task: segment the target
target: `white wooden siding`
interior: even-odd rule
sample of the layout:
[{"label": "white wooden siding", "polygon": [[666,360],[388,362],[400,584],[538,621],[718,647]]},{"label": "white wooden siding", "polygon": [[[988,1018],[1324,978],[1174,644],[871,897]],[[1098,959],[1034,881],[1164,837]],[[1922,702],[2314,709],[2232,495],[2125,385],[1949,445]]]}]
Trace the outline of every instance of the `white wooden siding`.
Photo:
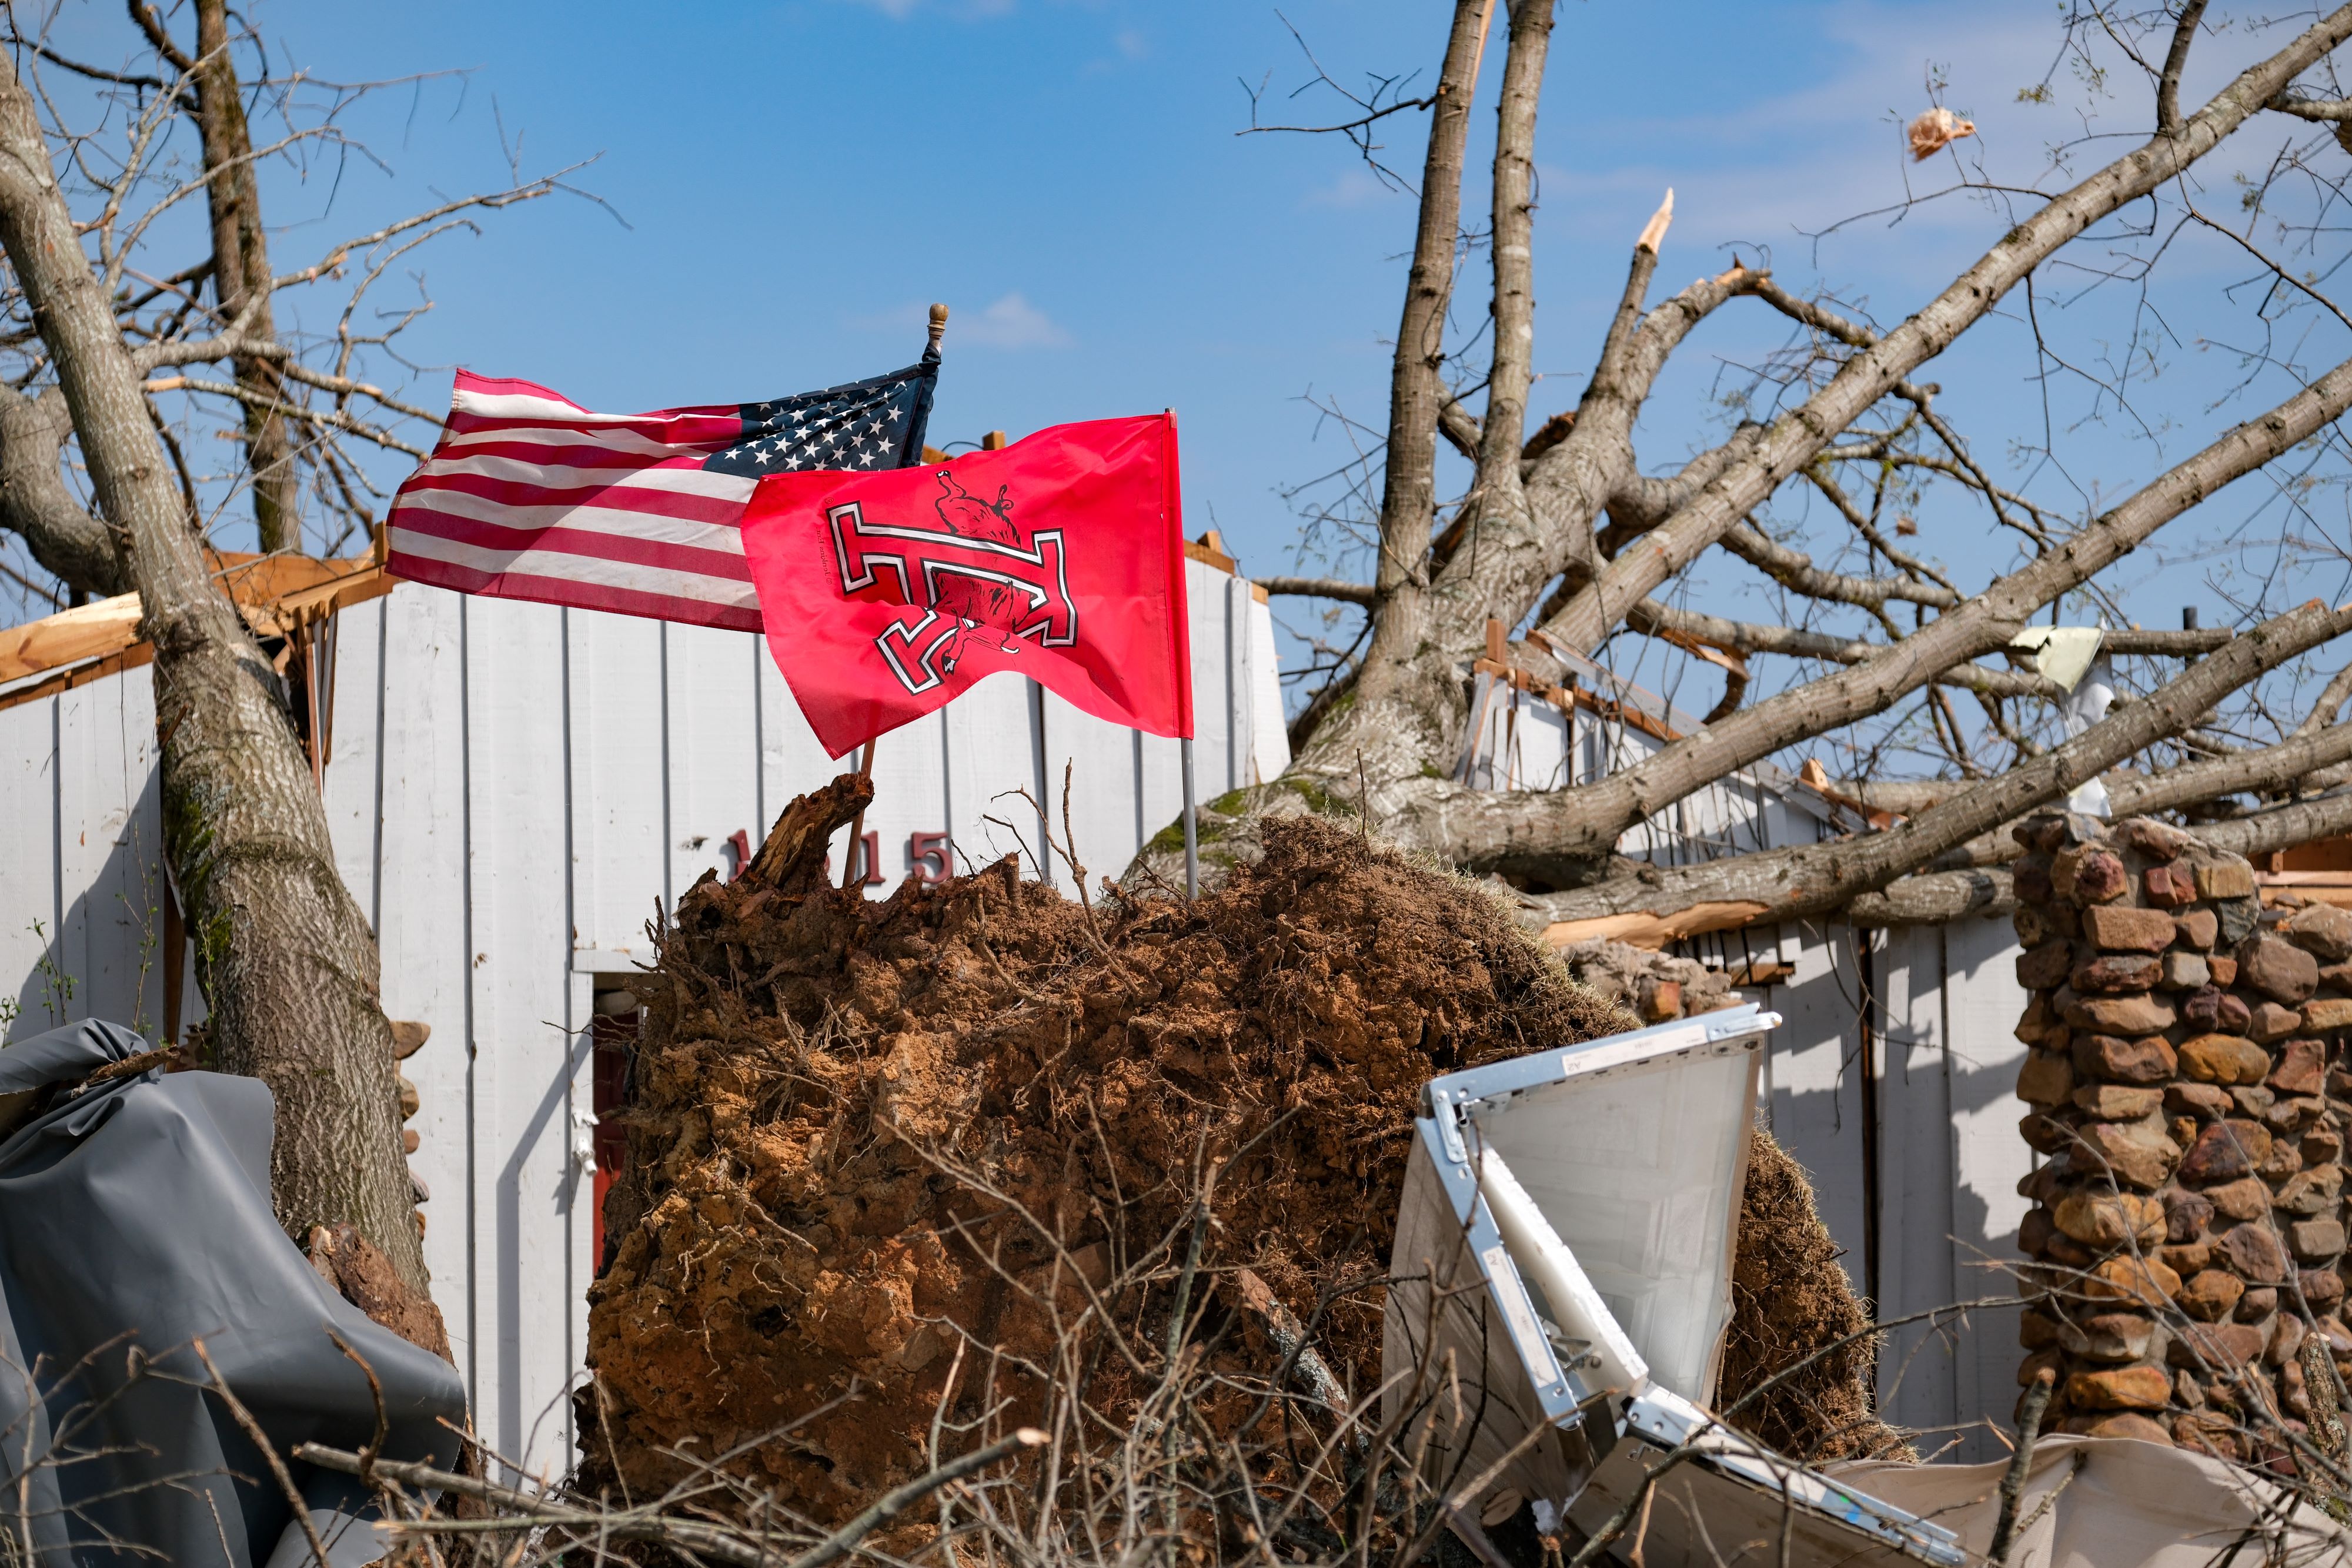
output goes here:
[{"label": "white wooden siding", "polygon": [[[757,638],[404,586],[339,617],[333,745],[324,799],[340,872],[379,935],[387,1011],[432,1025],[431,1040],[404,1067],[423,1096],[414,1167],[431,1193],[425,1254],[486,1439],[531,1466],[561,1466],[571,1444],[566,1392],[582,1355],[590,1256],[583,1143],[592,1095],[583,1040],[594,990],[651,958],[645,928],[706,870],[731,870],[733,834],[753,845],[788,799],[835,775]],[[1778,957],[1793,973],[1752,993],[1786,1017],[1766,1052],[1764,1103],[1776,1134],[1808,1171],[1856,1287],[1864,1288],[1866,1193],[1879,1202],[1879,1290],[1885,1316],[2000,1291],[1988,1263],[2011,1256],[2030,1154],[2017,1135],[2014,944],[2007,921],[1969,920],[1872,938],[1880,1166],[1867,1180],[1862,1153],[1862,955],[1849,928],[1806,922],[1698,939],[1693,955],[1730,965]],[[18,1009],[16,1035],[91,1015],[158,1026],[163,1005],[160,839],[150,672],[143,668],[0,712],[0,989]],[[872,811],[885,896],[910,872],[909,835],[947,832],[959,872],[1018,851],[1071,889],[1066,856],[1045,849],[1036,800],[1063,842],[1062,770],[1072,764],[1069,823],[1090,879],[1117,873],[1181,809],[1178,743],[1104,725],[1017,676],[1000,675],[877,745]],[[1286,763],[1269,616],[1245,584],[1195,562],[1190,570],[1200,798],[1278,775]],[[2008,1416],[2014,1396],[2014,1318],[1996,1312],[1957,1334],[1901,1333],[1882,1362],[1891,1418],[1944,1429]],[[1495,692],[1469,763],[1479,784],[1578,783],[1652,753],[1661,743],[1624,721],[1560,709],[1505,686]],[[1623,851],[1674,862],[1814,840],[1832,831],[1768,776],[1739,775],[1714,784],[1629,832]],[[183,1025],[203,1016],[191,969],[184,986]],[[1998,1457],[1980,1432],[1956,1457]]]},{"label": "white wooden siding", "polygon": [[[2003,1291],[2017,1227],[2028,1205],[2013,1190],[2033,1159],[2016,1129],[2024,1108],[2011,1092],[2023,1048],[2011,1032],[2026,1002],[2012,972],[2018,949],[2009,921],[1970,916],[1947,926],[1867,933],[1812,921],[1708,936],[1680,945],[1685,955],[1729,968],[1773,957],[1792,967],[1785,980],[1747,992],[1785,1017],[1765,1052],[1762,1103],[1776,1137],[1807,1171],[1853,1287],[1887,1320]],[[2014,1309],[1975,1312],[1964,1324],[1906,1327],[1891,1333],[1879,1367],[1886,1418],[1927,1432],[1921,1451],[1976,1462],[2006,1456],[1983,1422],[2008,1424],[2015,1398],[2016,1325]],[[1573,712],[1483,675],[1473,682],[1473,733],[1465,748],[1461,777],[1476,788],[1543,789],[1582,783],[1654,755],[1664,743],[1637,726],[1581,706]],[[1836,831],[1772,769],[1754,769],[1715,781],[1629,830],[1618,841],[1621,853],[1672,865],[1820,840]],[[1604,670],[1572,661],[1591,692],[1628,703],[1680,734],[1699,721],[1615,682]],[[1865,1169],[1864,1084],[1875,1079],[1876,1169]],[[1864,958],[1874,1000],[1864,1028]],[[1874,1258],[1868,1218],[1875,1202],[1877,1242]]]},{"label": "white wooden siding", "polygon": [[[413,1168],[428,1191],[425,1257],[484,1439],[530,1469],[562,1469],[572,1449],[568,1394],[584,1352],[590,1238],[588,1022],[599,984],[618,985],[652,956],[646,928],[705,872],[734,870],[733,835],[754,848],[786,801],[844,771],[815,743],[759,638],[404,585],[337,618],[333,743],[323,798],[339,872],[379,936],[386,1011],[432,1026],[428,1042],[403,1068],[422,1097]],[[161,831],[150,670],[144,667],[0,712],[0,984],[20,1010],[18,1036],[90,1016],[163,1027]],[[880,739],[870,813],[885,897],[910,873],[909,835],[945,832],[958,871],[1016,852],[1071,888],[1066,856],[1045,850],[1033,800],[1045,802],[1061,841],[1063,764],[1074,764],[1069,815],[1089,875],[1113,875],[1180,810],[1179,745],[1092,719],[1020,676],[997,674],[947,708]],[[1199,791],[1205,800],[1285,767],[1270,622],[1245,581],[1191,562]],[[191,967],[184,984],[183,1026],[204,1016]]]}]

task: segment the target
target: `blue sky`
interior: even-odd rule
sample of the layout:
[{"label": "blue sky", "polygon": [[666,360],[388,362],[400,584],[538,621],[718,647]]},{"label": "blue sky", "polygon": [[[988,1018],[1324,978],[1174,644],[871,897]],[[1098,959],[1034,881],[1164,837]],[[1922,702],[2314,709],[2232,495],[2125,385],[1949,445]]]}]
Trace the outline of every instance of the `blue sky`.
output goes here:
[{"label": "blue sky", "polygon": [[[1333,139],[1250,134],[1247,83],[1266,82],[1269,117],[1329,115],[1331,100],[1284,99],[1307,75],[1286,16],[1336,78],[1434,68],[1448,8],[1423,0],[819,0],[646,6],[278,1],[255,12],[284,57],[335,80],[454,71],[362,104],[348,123],[386,166],[275,176],[268,204],[280,269],[438,193],[503,184],[509,150],[527,174],[594,158],[573,180],[610,206],[562,195],[498,214],[423,256],[434,311],[405,338],[417,402],[439,405],[452,365],[537,380],[607,411],[762,397],[876,373],[913,358],[927,300],[953,306],[933,441],[1173,406],[1182,421],[1190,529],[1218,526],[1248,570],[1283,571],[1297,526],[1278,492],[1343,460],[1347,446],[1308,395],[1378,424],[1414,208]],[[1669,184],[1678,193],[1658,291],[1762,254],[1791,288],[1828,286],[1890,322],[1925,300],[2007,226],[1997,203],[1958,197],[1814,237],[1838,221],[1951,183],[1962,164],[1904,160],[1899,125],[1938,95],[1982,128],[1960,151],[1983,178],[2021,185],[2043,173],[2052,144],[2078,133],[2146,132],[2145,90],[2127,79],[2098,91],[2062,68],[2053,103],[2018,101],[2053,70],[2061,34],[2044,1],[1562,4],[1540,126],[1536,418],[1575,402],[1639,226]],[[2242,341],[2246,311],[2216,292],[2246,268],[2224,243],[2189,235],[2163,274],[2167,370],[2124,418],[2065,376],[2040,383],[2019,310],[1931,371],[1986,461],[2057,505],[2114,497],[2248,410],[2217,403],[2237,363],[2208,341]],[[1667,467],[1717,426],[1719,393],[1784,335],[1778,319],[1745,304],[1704,327],[1663,383],[1639,438],[1645,467]],[[2243,554],[2194,559],[2186,537],[2123,579],[2131,616],[2173,625],[2184,601],[2226,620],[2229,591],[2208,580],[2263,564]],[[1975,508],[1933,498],[1921,509],[1922,546],[1978,581],[2011,557]],[[102,60],[127,48],[120,9],[83,0],[60,14],[58,44]],[[2128,302],[2098,296],[2064,319],[2079,363],[2114,353],[2129,324]],[[2203,48],[2189,98],[2279,38],[2235,24]],[[2006,465],[2012,442],[2040,440],[2046,389],[2065,465]],[[1738,573],[1716,566],[1696,574],[1693,599],[1753,599]],[[1398,166],[1417,172],[1425,117],[1388,122]],[[2230,168],[2256,166],[2285,130],[2208,177],[2217,211],[2231,212]],[[1500,49],[1481,83],[1473,164],[1486,156]],[[2331,321],[2309,330],[2316,363],[2333,363],[2352,336]],[[1484,310],[1475,262],[1456,313],[1465,331]],[[2286,384],[2273,371],[2248,394],[2273,402]]]}]

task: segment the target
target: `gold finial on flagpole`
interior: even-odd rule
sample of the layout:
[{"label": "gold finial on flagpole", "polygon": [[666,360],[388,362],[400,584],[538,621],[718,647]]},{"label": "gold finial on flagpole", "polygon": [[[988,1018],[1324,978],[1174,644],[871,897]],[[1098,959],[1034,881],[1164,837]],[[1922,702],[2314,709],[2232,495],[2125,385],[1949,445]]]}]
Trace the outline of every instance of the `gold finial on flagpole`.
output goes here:
[{"label": "gold finial on flagpole", "polygon": [[929,327],[928,348],[934,352],[939,349],[950,311],[946,304],[935,302],[929,307]]}]

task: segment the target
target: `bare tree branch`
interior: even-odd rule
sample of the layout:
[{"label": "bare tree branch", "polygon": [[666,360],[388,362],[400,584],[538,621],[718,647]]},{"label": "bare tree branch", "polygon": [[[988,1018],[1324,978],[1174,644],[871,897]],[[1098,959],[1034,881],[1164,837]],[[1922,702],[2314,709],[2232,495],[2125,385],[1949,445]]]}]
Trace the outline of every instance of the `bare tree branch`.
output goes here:
[{"label": "bare tree branch", "polygon": [[2126,705],[2049,754],[1989,779],[1884,832],[1680,867],[1649,869],[1644,874],[1527,900],[1530,916],[1551,924],[1634,918],[1676,936],[1830,911],[2079,786],[2157,740],[2190,727],[2219,700],[2267,670],[2352,630],[2352,606],[2332,612],[2315,601],[2253,628],[2218,653],[2192,666],[2144,700]]},{"label": "bare tree branch", "polygon": [[1369,606],[1376,602],[1376,591],[1370,586],[1339,580],[1288,577],[1255,579],[1255,584],[1271,595],[1279,595],[1325,598]]},{"label": "bare tree branch", "polygon": [[2054,198],[2018,225],[1936,298],[1877,343],[1856,353],[1822,389],[1775,424],[1754,455],[1737,465],[1682,513],[1612,562],[1545,628],[1554,640],[1589,655],[1630,607],[1685,568],[1899,382],[1910,370],[1941,350],[2017,286],[2041,262],[2095,221],[2179,176],[2313,63],[2352,35],[2352,5],[2323,16],[2285,48],[2244,71],[2173,133],[2154,139]]},{"label": "bare tree branch", "polygon": [[2182,125],[2179,99],[2179,83],[2199,26],[2209,0],[2187,0],[2176,25],[2174,35],[2160,77],[2157,96],[2157,128],[2159,134],[2176,134]]},{"label": "bare tree branch", "polygon": [[1672,745],[1636,765],[1568,794],[1414,801],[1405,815],[1427,811],[1444,827],[1416,823],[1401,828],[1421,843],[1444,844],[1472,864],[1492,865],[1542,845],[1553,855],[1589,858],[1607,853],[1622,831],[1678,799],[1785,746],[1879,711],[1941,673],[2001,648],[2033,612],[2104,570],[2181,513],[2325,428],[2352,407],[2352,360],[2322,374],[2280,406],[2233,429],[2122,502],[2065,543],[1862,664],[1777,695]]}]

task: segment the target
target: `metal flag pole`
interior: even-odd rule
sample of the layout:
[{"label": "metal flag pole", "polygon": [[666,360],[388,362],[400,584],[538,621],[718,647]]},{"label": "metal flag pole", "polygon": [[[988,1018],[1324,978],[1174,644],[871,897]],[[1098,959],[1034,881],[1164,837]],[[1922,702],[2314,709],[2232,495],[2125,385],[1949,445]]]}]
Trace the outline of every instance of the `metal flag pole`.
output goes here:
[{"label": "metal flag pole", "polygon": [[1183,793],[1183,833],[1187,900],[1197,899],[1199,881],[1192,738],[1188,736],[1180,739]]},{"label": "metal flag pole", "polygon": [[[860,863],[864,850],[863,826],[865,811],[862,806],[853,820],[845,858],[844,890],[856,888],[870,875],[873,868]],[[933,302],[928,310],[926,359],[936,359],[950,312],[946,304]],[[876,742],[871,738],[864,746],[856,777],[862,781],[870,781]],[[911,457],[899,466],[911,466],[922,461],[921,444],[918,438]]]}]

